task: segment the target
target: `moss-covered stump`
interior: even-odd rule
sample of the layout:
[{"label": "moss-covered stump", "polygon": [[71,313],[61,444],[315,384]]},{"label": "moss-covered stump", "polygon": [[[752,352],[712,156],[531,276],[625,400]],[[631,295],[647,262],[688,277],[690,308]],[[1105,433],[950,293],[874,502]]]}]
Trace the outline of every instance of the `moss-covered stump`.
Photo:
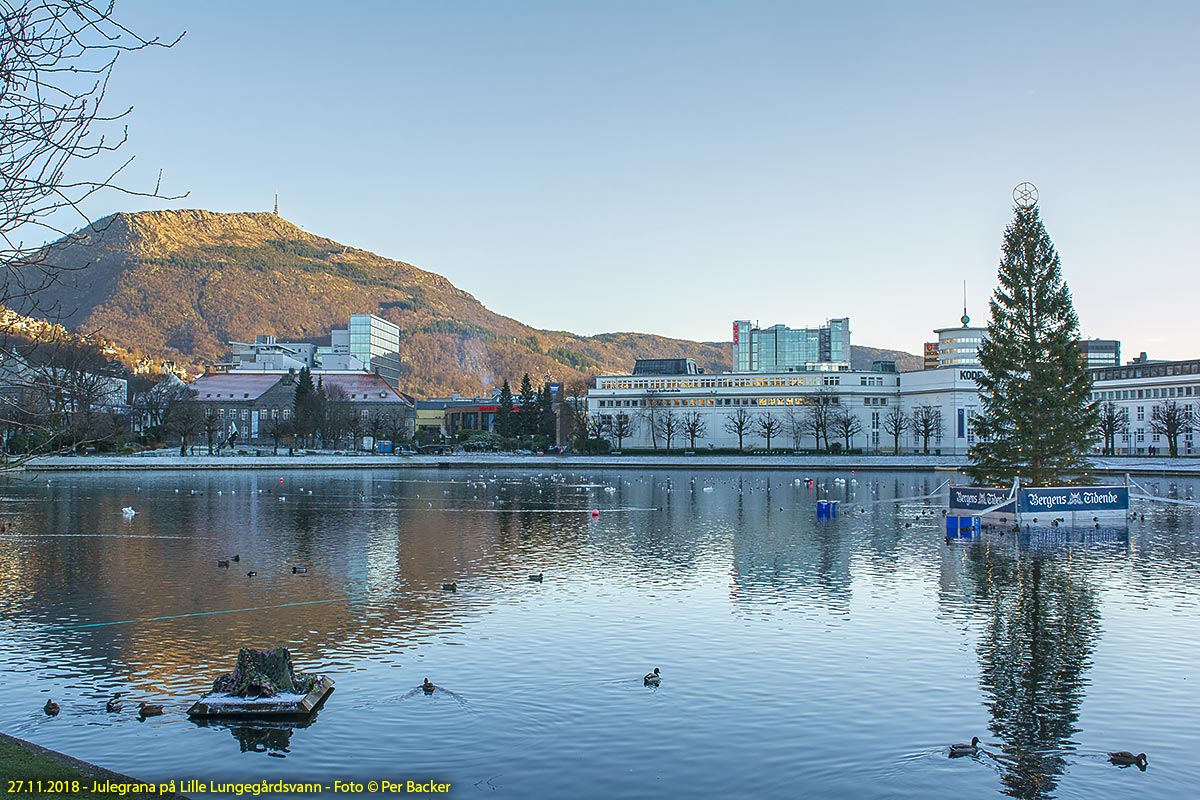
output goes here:
[{"label": "moss-covered stump", "polygon": [[270,698],[280,693],[307,694],[316,686],[318,676],[295,673],[289,649],[282,647],[270,649],[240,648],[234,671],[219,678],[213,683],[213,692],[243,698]]}]

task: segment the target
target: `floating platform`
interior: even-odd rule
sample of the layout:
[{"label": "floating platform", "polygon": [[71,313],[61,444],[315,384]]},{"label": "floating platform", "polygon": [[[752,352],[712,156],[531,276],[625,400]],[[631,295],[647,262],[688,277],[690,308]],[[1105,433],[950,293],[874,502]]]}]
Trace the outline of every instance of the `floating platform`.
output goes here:
[{"label": "floating platform", "polygon": [[334,687],[334,680],[322,675],[317,681],[312,691],[307,694],[280,693],[272,697],[246,698],[215,693],[205,694],[188,709],[188,716],[195,718],[231,718],[235,717],[250,718],[303,718],[311,715],[322,705]]}]

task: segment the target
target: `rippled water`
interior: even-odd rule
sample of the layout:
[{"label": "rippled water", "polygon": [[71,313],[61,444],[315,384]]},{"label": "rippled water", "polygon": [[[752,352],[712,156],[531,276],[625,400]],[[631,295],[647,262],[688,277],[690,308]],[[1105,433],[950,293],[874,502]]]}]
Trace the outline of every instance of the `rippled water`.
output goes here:
[{"label": "rippled water", "polygon": [[[811,491],[788,473],[578,471],[484,470],[247,472],[43,476],[2,486],[0,543],[0,730],[140,778],[224,780],[430,778],[453,783],[452,796],[563,797],[955,798],[996,796],[1076,798],[1183,796],[1200,784],[1193,725],[1200,716],[1200,516],[1195,508],[1144,503],[1129,530],[1043,531],[946,544],[936,501],[870,502],[926,494],[945,479],[931,474],[819,474]],[[331,674],[338,687],[310,725],[296,729],[193,724],[183,712],[219,675],[232,669],[239,646],[288,645],[302,669]],[[861,511],[818,524],[814,509],[817,496],[840,498]],[[1112,767],[1104,753],[1118,749],[1149,754],[1148,770]],[[947,744],[982,738],[984,755],[949,760]],[[141,698],[167,704],[167,714],[139,723],[134,707]],[[1162,495],[1197,496],[1198,482],[1161,480]],[[105,714],[104,701],[117,691],[130,693],[123,714]],[[641,676],[658,665],[662,686],[643,687]],[[443,688],[430,697],[416,689],[426,676]],[[63,707],[55,719],[39,710],[49,696]],[[242,557],[230,570],[216,564],[234,553]]]}]

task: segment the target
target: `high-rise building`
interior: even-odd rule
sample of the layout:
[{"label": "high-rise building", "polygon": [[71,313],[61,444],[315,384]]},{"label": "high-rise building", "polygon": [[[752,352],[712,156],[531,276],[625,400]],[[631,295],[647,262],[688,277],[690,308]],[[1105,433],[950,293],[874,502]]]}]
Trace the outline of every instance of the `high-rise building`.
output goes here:
[{"label": "high-rise building", "polygon": [[733,367],[735,372],[788,372],[849,370],[851,356],[849,318],[829,319],[824,326],[799,329],[778,325],[763,329],[747,320],[733,322]]},{"label": "high-rise building", "polygon": [[394,324],[371,314],[352,314],[349,323],[349,352],[367,366],[370,371],[376,372],[394,385],[399,381],[401,369],[400,351],[400,328]]},{"label": "high-rise building", "polygon": [[1078,342],[1079,350],[1085,361],[1085,365],[1089,368],[1094,368],[1121,365],[1120,356],[1120,342],[1116,340],[1092,339],[1085,339]]}]

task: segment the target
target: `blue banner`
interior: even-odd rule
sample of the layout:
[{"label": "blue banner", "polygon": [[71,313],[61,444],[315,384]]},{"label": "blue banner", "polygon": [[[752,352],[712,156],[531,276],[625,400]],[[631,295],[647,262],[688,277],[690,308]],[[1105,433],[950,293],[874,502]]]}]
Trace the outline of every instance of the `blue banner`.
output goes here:
[{"label": "blue banner", "polygon": [[949,507],[954,510],[981,511],[1006,502],[1008,506],[1002,506],[998,511],[1013,512],[1012,500],[1009,500],[1010,489],[1005,488],[967,487],[950,487]]},{"label": "blue banner", "polygon": [[1018,490],[1019,509],[1021,513],[1029,513],[1038,512],[1049,513],[1071,511],[1095,511],[1128,510],[1129,504],[1128,488],[1124,486],[1104,486],[1102,487],[1058,487],[1022,489]]}]

